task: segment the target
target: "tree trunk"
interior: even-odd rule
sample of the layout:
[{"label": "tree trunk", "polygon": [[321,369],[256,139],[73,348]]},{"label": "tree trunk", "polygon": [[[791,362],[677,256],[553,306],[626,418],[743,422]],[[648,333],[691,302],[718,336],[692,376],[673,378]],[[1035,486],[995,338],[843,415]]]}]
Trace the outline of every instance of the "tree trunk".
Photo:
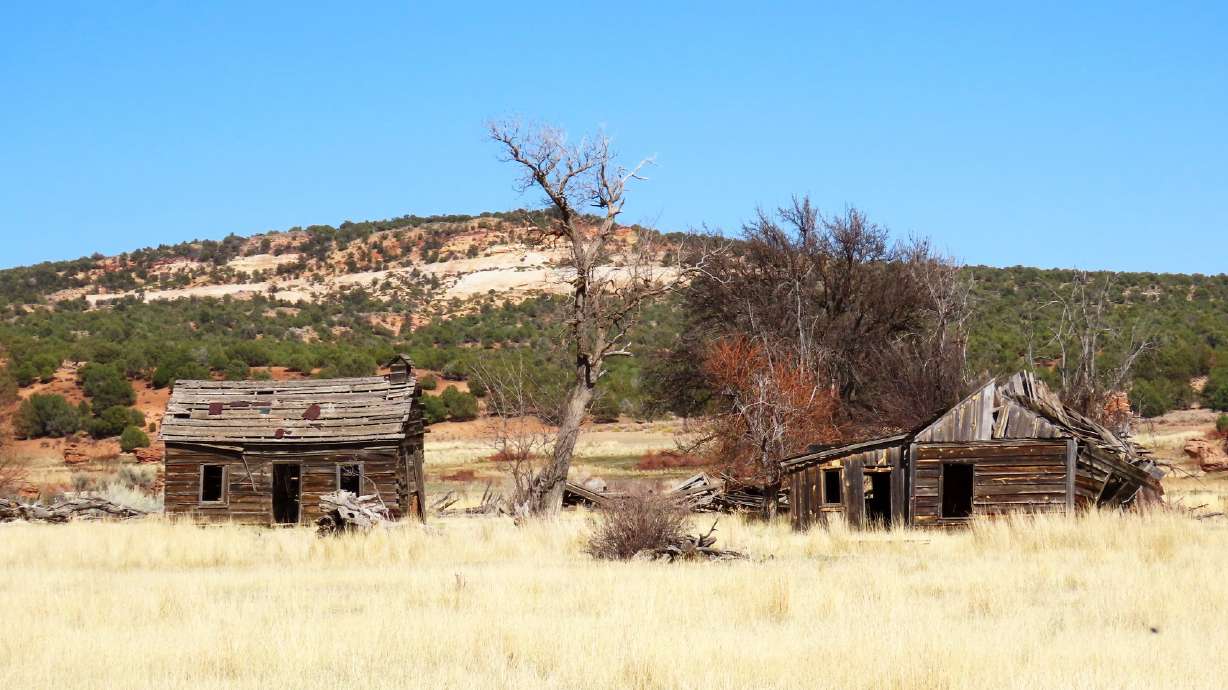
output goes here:
[{"label": "tree trunk", "polygon": [[779,506],[780,490],[780,484],[777,482],[773,482],[764,487],[764,513],[763,517],[770,522],[774,521],[777,516]]},{"label": "tree trunk", "polygon": [[577,373],[577,380],[566,400],[550,463],[536,478],[530,490],[528,510],[531,514],[540,515],[557,513],[561,509],[562,496],[581,426],[594,392],[587,384],[587,370],[582,366]]}]

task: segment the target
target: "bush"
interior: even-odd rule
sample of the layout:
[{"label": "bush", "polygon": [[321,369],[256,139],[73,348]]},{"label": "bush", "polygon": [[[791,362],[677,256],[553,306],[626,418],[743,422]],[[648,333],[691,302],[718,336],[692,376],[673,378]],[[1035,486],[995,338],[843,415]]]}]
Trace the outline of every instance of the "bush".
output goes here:
[{"label": "bush", "polygon": [[156,388],[166,387],[173,384],[176,380],[206,380],[210,378],[208,369],[195,361],[187,360],[182,360],[159,365],[151,378],[151,384]]},{"label": "bush", "polygon": [[27,359],[22,359],[14,364],[12,372],[21,387],[27,386],[37,381],[47,383],[54,379],[54,375],[61,363],[61,359],[51,353],[39,353]]},{"label": "bush", "polygon": [[428,375],[420,379],[418,383],[419,388],[426,391],[434,391],[438,386],[438,379],[433,375]]},{"label": "bush", "polygon": [[346,350],[335,354],[326,364],[319,374],[319,378],[340,378],[372,376],[376,370],[377,366],[375,361],[370,355],[360,352]]},{"label": "bush", "polygon": [[667,495],[632,495],[615,501],[599,512],[592,534],[585,550],[594,558],[610,560],[628,560],[643,550],[660,549],[682,541],[688,526],[689,513]]},{"label": "bush", "polygon": [[308,375],[314,371],[314,364],[310,357],[305,354],[297,354],[292,356],[287,360],[286,365],[288,369]]},{"label": "bush", "polygon": [[104,410],[118,406],[122,407],[134,404],[136,400],[136,394],[131,384],[116,366],[93,363],[89,363],[80,369],[78,376],[85,394],[89,397],[94,408]]},{"label": "bush", "polygon": [[147,434],[138,427],[134,426],[129,426],[123,430],[120,440],[120,444],[122,452],[130,452],[137,448],[147,448],[150,444],[150,440]]},{"label": "bush", "polygon": [[1228,414],[1220,414],[1216,420],[1216,431],[1221,434],[1228,434]]},{"label": "bush", "polygon": [[1165,380],[1156,380],[1140,379],[1135,381],[1129,395],[1131,405],[1138,414],[1143,417],[1157,417],[1179,406],[1181,395],[1180,386]]},{"label": "bush", "polygon": [[478,398],[485,398],[488,392],[486,385],[481,381],[475,378],[469,381],[469,392]]},{"label": "bush", "polygon": [[247,363],[239,359],[233,359],[226,364],[222,372],[227,381],[238,381],[250,379],[251,371]]},{"label": "bush", "polygon": [[120,406],[113,406],[106,409],[96,417],[89,420],[86,426],[91,435],[98,439],[120,435],[127,426],[143,426],[145,422],[144,416],[140,411]]},{"label": "bush", "polygon": [[463,381],[466,377],[466,371],[458,360],[453,360],[446,363],[441,370],[441,375],[445,380],[452,381]]},{"label": "bush", "polygon": [[448,414],[446,406],[439,396],[423,396],[421,399],[424,421],[428,424],[433,424],[445,421]]},{"label": "bush", "polygon": [[48,394],[36,394],[23,401],[14,417],[13,424],[14,430],[18,435],[26,438],[67,436],[81,429],[82,421],[80,413],[60,395]]},{"label": "bush", "polygon": [[1207,406],[1214,410],[1221,411],[1228,411],[1228,367],[1221,367],[1212,371],[1203,392],[1204,400]]},{"label": "bush", "polygon": [[478,405],[477,398],[470,393],[458,391],[455,387],[449,386],[440,397],[449,417],[454,421],[467,421],[478,418]]},{"label": "bush", "polygon": [[4,405],[13,402],[19,398],[19,388],[16,379],[7,368],[0,368],[0,405]]}]

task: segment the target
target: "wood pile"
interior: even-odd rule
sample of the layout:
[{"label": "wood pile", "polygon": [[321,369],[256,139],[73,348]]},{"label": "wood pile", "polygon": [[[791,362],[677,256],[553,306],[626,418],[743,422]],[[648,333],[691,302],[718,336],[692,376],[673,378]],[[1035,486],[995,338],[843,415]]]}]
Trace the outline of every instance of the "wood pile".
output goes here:
[{"label": "wood pile", "polygon": [[358,496],[348,491],[337,491],[320,496],[320,509],[323,514],[316,522],[317,532],[320,536],[332,535],[351,531],[367,531],[381,526],[390,521],[386,504],[376,495]]},{"label": "wood pile", "polygon": [[[666,495],[676,497],[685,508],[694,512],[709,512],[732,513],[739,512],[760,513],[764,510],[765,498],[760,487],[738,484],[727,478],[718,481],[701,472],[685,480],[668,491]],[[597,492],[570,481],[564,486],[563,507],[585,506],[592,508],[605,507],[626,496],[623,492]],[[787,509],[787,498],[782,494],[780,498],[780,506]]]},{"label": "wood pile", "polygon": [[436,515],[443,516],[470,515],[470,516],[485,515],[495,516],[508,514],[502,494],[493,491],[491,485],[487,484],[480,502],[477,506],[472,506],[461,509],[451,508],[461,499],[455,492],[450,490],[432,504],[431,509]]},{"label": "wood pile", "polygon": [[743,560],[749,557],[745,554],[737,551],[715,548],[716,539],[713,535],[717,525],[715,521],[706,534],[686,535],[678,542],[659,548],[642,550],[634,556],[632,560],[643,560],[668,562],[704,560],[712,561]]},{"label": "wood pile", "polygon": [[30,522],[63,523],[78,519],[83,520],[91,520],[107,518],[122,519],[130,519],[144,517],[146,512],[118,504],[100,497],[80,496],[63,500],[48,506],[35,503],[22,503],[7,499],[0,499],[0,523],[18,520]]}]

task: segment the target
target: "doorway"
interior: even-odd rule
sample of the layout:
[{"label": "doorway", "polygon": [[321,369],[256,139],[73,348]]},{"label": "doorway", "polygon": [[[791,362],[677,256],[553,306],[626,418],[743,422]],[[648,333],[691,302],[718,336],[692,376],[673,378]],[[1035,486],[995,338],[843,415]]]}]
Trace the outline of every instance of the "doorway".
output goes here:
[{"label": "doorway", "polygon": [[290,463],[274,463],[273,468],[272,507],[274,524],[298,524],[300,517],[300,491],[301,465]]},{"label": "doorway", "polygon": [[866,472],[865,511],[867,525],[887,528],[891,526],[891,475],[889,471]]},{"label": "doorway", "polygon": [[972,515],[974,502],[974,465],[967,463],[942,463],[940,495],[941,499],[941,518],[967,518]]}]

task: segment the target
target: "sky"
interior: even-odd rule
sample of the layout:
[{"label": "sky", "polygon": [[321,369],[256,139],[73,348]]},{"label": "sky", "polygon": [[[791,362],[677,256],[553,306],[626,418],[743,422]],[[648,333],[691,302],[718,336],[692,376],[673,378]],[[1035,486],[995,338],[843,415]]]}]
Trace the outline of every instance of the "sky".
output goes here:
[{"label": "sky", "polygon": [[640,3],[324,3],[174,2],[4,3],[0,23],[0,267],[297,226],[418,214],[469,213],[540,205],[540,195],[517,193],[512,170],[484,134],[488,120],[510,116],[560,125],[574,138],[603,127],[627,163],[655,155],[647,180],[630,193],[624,220],[676,231],[703,227],[732,234],[761,207],[772,209],[803,193],[830,213],[855,205],[898,237],[924,236],[965,263],[1214,274],[1228,271],[1228,49],[1228,3],[986,3],[658,2]]}]

